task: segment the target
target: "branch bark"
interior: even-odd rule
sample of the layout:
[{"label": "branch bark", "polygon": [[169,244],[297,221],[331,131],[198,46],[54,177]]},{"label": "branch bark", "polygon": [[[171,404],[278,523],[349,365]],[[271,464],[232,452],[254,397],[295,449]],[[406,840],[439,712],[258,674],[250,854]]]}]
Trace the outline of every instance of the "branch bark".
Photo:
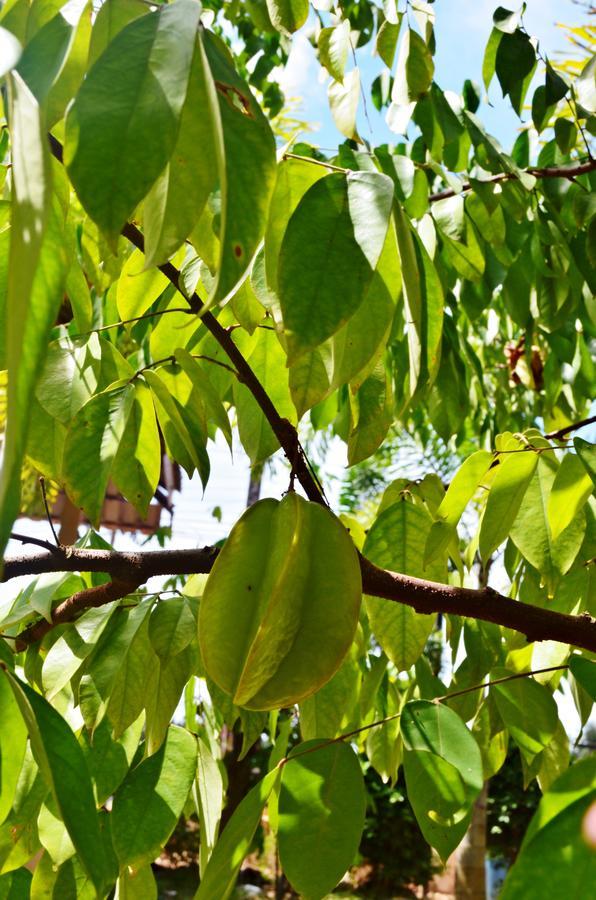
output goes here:
[{"label": "branch bark", "polygon": [[[578,648],[596,652],[596,621],[588,615],[567,615],[548,609],[519,602],[488,588],[477,590],[436,583],[381,569],[362,556],[360,560],[364,593],[407,605],[422,613],[449,613],[490,622],[513,629],[525,635],[529,641],[554,640],[570,644]],[[114,580],[113,584],[129,584],[124,596],[154,575],[209,573],[219,552],[214,546],[194,550],[173,550],[138,553],[61,548],[60,552],[47,552],[5,560],[3,581],[19,575],[66,571],[88,571],[109,573]],[[55,624],[72,620],[84,609],[115,599],[112,595],[101,601],[101,593],[91,594],[94,588],[68,599],[54,610],[53,623],[42,622],[19,635],[19,642],[26,644],[37,640]]]},{"label": "branch bark", "polygon": [[[514,629],[526,635],[529,640],[556,640],[596,652],[596,621],[586,616],[571,616],[517,602],[488,588],[478,591],[438,584],[383,570],[361,557],[363,589],[367,593],[411,606],[419,612],[445,612],[482,619]],[[232,333],[222,326],[195,292],[187,299],[181,287],[180,272],[170,261],[158,267],[187,301],[222,348],[237,371],[240,379],[249,389],[269,423],[292,467],[292,471],[310,500],[325,504],[323,493],[308,467],[295,427],[286,419],[281,417],[264,388],[233,340]],[[114,574],[134,571],[144,576],[139,584],[152,575],[210,571],[201,567],[210,563],[205,549],[197,551],[175,551],[141,554],[111,554],[111,559],[94,560],[94,564],[107,568],[96,569]],[[61,571],[56,567],[31,569],[31,565],[57,565],[56,553],[51,553],[34,563],[28,558],[28,570],[23,559],[6,561],[4,576],[19,569],[21,574],[45,571]],[[562,169],[531,170],[539,177],[559,177],[572,178],[596,169],[596,160]],[[140,230],[132,223],[127,223],[121,232],[134,246],[144,252],[144,239]],[[84,551],[88,556],[77,565],[75,561],[78,551],[70,550],[66,571],[89,568],[94,551]],[[50,147],[54,156],[62,163],[62,145],[49,134]],[[195,565],[192,561],[193,552],[199,554]],[[450,196],[452,192],[443,192],[440,196]]]},{"label": "branch bark", "polygon": [[[524,170],[525,174],[529,174],[539,179],[562,178],[572,180],[581,175],[588,174],[596,170],[596,160],[590,159],[585,162],[570,166],[552,167],[530,167]],[[451,197],[462,192],[469,190],[473,187],[468,181],[461,186],[460,191],[450,188],[429,195],[429,202],[434,202]],[[482,183],[497,183],[510,180],[518,180],[519,176],[515,172],[509,173],[498,173]]]},{"label": "branch bark", "polygon": [[124,580],[116,579],[108,583],[86,589],[74,594],[55,607],[52,612],[52,621],[42,619],[30,626],[18,635],[15,642],[15,648],[18,653],[31,644],[41,639],[56,625],[72,621],[82,612],[93,607],[100,607],[109,603],[123,598],[138,588],[140,583],[132,577]]},{"label": "branch bark", "polygon": [[552,440],[562,440],[569,434],[586,426],[596,423],[596,416],[592,416],[564,427],[552,432],[545,434],[545,438]]}]

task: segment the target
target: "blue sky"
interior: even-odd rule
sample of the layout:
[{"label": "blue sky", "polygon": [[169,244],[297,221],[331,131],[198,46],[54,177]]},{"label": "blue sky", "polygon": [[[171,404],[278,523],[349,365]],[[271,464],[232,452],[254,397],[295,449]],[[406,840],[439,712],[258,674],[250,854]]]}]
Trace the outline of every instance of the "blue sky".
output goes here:
[{"label": "blue sky", "polygon": [[[437,45],[435,79],[442,88],[460,93],[464,80],[469,77],[481,85],[481,69],[485,46],[492,27],[492,13],[499,4],[498,0],[435,0]],[[294,44],[287,68],[280,79],[288,96],[303,98],[301,116],[307,122],[320,124],[318,130],[307,139],[322,147],[335,148],[343,139],[333,123],[327,104],[326,85],[319,77],[321,71],[307,36],[308,25],[294,37]],[[566,39],[555,23],[579,24],[582,11],[570,0],[528,0],[524,21],[529,32],[539,40],[542,53],[549,56],[565,47]],[[484,101],[478,113],[492,134],[497,137],[505,149],[511,148],[521,122],[502,96],[496,77],[487,98],[493,106]],[[369,98],[368,111],[372,126],[372,137],[361,108],[359,119],[359,133],[375,145],[385,142],[395,142],[398,138],[386,126],[383,114],[378,114]],[[367,93],[371,83],[383,68],[383,63],[372,55],[372,43],[358,51],[358,61],[364,86]],[[518,4],[504,2],[505,6],[517,8]]]}]

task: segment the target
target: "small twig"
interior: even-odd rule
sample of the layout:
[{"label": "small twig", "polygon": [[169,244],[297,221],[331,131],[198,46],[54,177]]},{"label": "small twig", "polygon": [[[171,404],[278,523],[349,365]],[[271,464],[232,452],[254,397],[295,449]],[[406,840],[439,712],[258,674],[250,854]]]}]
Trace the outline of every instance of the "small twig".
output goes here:
[{"label": "small twig", "polygon": [[565,99],[568,106],[574,119],[582,138],[589,158],[592,159],[593,157],[591,151],[590,145],[583,127],[581,124],[579,117],[577,113],[577,106],[572,105],[570,99],[566,95]]},{"label": "small twig", "polygon": [[294,159],[312,164],[321,166],[333,171],[340,172],[344,174],[347,174],[349,170],[343,167],[338,166],[327,161],[320,160],[310,157],[304,156],[290,152],[285,152],[283,155],[283,159]]},{"label": "small twig", "polygon": [[595,415],[572,424],[545,435],[545,438],[553,440],[562,440],[568,434],[583,427],[596,423],[596,415]]},{"label": "small twig", "polygon": [[209,356],[197,354],[192,354],[193,359],[203,360],[219,366],[225,369],[231,373],[240,381],[242,381],[240,374],[235,368],[224,362],[215,358]]},{"label": "small twig", "polygon": [[39,475],[39,482],[41,490],[43,502],[48,522],[57,548],[61,548],[61,545],[53,523],[47,499],[45,484],[45,479],[43,475]]},{"label": "small twig", "polygon": [[[456,697],[496,685],[515,680],[529,677],[539,674],[568,669],[568,665],[560,665],[521,673],[513,674],[479,684],[448,694],[433,698],[432,702],[437,703],[446,702]],[[363,732],[395,720],[401,717],[402,711],[375,721],[323,742],[315,747],[311,747],[282,760],[279,765],[286,764],[299,757],[316,751],[332,744],[342,742]]]},{"label": "small twig", "polygon": [[568,664],[561,665],[543,668],[527,672],[522,672],[513,674],[477,685],[459,690],[449,694],[436,698],[435,702],[440,701],[448,701],[456,697],[464,695],[480,689],[523,678],[539,674],[543,674],[568,669]]},{"label": "small twig", "polygon": [[88,336],[95,333],[99,333],[105,331],[125,325],[134,323],[142,320],[156,317],[172,313],[183,313],[192,315],[196,315],[193,310],[188,307],[186,308],[170,308],[153,312],[149,312],[139,316],[117,321],[113,323],[95,328],[88,331],[74,334],[70,336],[73,339]]},{"label": "small twig", "polygon": [[13,531],[10,535],[10,539],[18,541],[22,544],[30,544],[38,546],[51,552],[52,553],[62,552],[62,548],[59,543],[55,545],[48,541],[20,534]]},{"label": "small twig", "polygon": [[[374,138],[372,126],[368,111],[367,100],[366,94],[361,80],[359,78],[360,86],[360,92],[363,103],[363,110],[370,134],[371,142],[374,142]],[[355,68],[358,70],[358,63],[355,48],[350,35],[349,40],[350,47]]]}]

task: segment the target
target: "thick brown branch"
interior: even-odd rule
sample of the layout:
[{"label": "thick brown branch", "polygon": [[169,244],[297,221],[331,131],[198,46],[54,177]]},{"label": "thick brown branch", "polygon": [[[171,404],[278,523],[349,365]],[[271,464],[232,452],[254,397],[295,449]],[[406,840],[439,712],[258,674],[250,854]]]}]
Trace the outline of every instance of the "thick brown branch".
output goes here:
[{"label": "thick brown branch", "polygon": [[478,590],[435,583],[381,569],[361,557],[361,566],[365,593],[410,605],[419,613],[449,613],[495,623],[512,629],[525,635],[529,641],[553,640],[596,652],[596,621],[589,615],[572,616],[556,612],[549,609],[520,602],[507,597],[490,588]]},{"label": "thick brown branch", "polygon": [[[532,640],[558,640],[582,648],[596,651],[596,622],[589,617],[568,616],[514,601],[488,589],[477,591],[437,584],[382,570],[361,558],[364,592],[408,605],[421,612],[447,612],[490,621],[519,631]],[[323,495],[312,474],[301,450],[296,429],[287,419],[281,417],[264,388],[233,340],[232,333],[222,326],[211,312],[207,311],[201,300],[195,292],[188,300],[191,310],[202,316],[202,321],[224,351],[235,368],[240,379],[250,391],[269,423],[307,496],[315,502],[324,503]],[[165,551],[160,554],[134,554],[143,559],[136,565],[143,570],[144,579],[157,574],[170,574],[206,571],[192,566],[188,550],[182,560],[179,551]],[[538,177],[556,177],[571,178],[596,170],[596,161],[563,168],[531,169],[531,173]],[[144,236],[134,224],[127,223],[121,232],[133,245],[144,252]],[[171,262],[158,267],[183,296],[179,271]],[[62,162],[62,146],[50,134],[50,146],[55,157]],[[4,578],[13,577],[7,573],[15,569],[16,561],[6,560]],[[44,554],[45,562],[53,565],[50,571],[56,571],[54,554]],[[153,569],[150,560],[160,556],[158,571]],[[201,555],[199,565],[205,565],[205,550],[195,552]],[[453,195],[453,190],[436,195],[434,199]],[[505,173],[492,179],[497,181],[511,176]],[[116,563],[112,560],[109,565],[118,565],[122,573],[122,561]],[[102,570],[112,573],[111,567]],[[20,559],[21,573],[24,561]],[[121,553],[111,556],[121,558]]]},{"label": "thick brown branch", "polygon": [[110,582],[83,590],[74,594],[55,607],[52,612],[52,622],[43,619],[33,624],[19,634],[15,642],[15,648],[18,653],[31,644],[42,639],[56,625],[73,621],[81,612],[94,607],[99,607],[123,598],[136,589],[140,583],[136,580],[122,580],[116,579]]},{"label": "thick brown branch", "polygon": [[[587,615],[573,616],[515,601],[489,588],[475,590],[430,582],[381,569],[360,557],[364,593],[411,606],[419,613],[449,613],[490,622],[513,629],[525,635],[531,641],[554,640],[596,653],[596,621]],[[115,582],[128,584],[127,593],[154,575],[205,573],[210,572],[218,552],[217,548],[208,547],[195,550],[174,550],[134,553],[66,548],[61,554],[45,553],[5,560],[3,580],[19,575],[61,571],[102,571],[110,574]],[[89,590],[65,601],[56,610],[53,616],[60,615],[59,622],[69,621],[89,606],[109,602],[114,596],[100,602],[88,602]],[[39,639],[38,635],[31,637],[31,629],[19,636],[21,643]],[[40,623],[44,635],[51,626],[47,623]]]},{"label": "thick brown branch", "polygon": [[217,547],[208,547],[184,550],[171,550],[142,552],[94,550],[81,549],[72,547],[61,547],[50,552],[17,556],[5,559],[0,581],[8,581],[14,577],[54,572],[102,572],[120,580],[137,580],[140,585],[151,577],[177,574],[206,573],[210,572],[219,551]]},{"label": "thick brown branch", "polygon": [[562,440],[566,435],[583,427],[596,423],[596,416],[592,416],[590,417],[556,430],[545,435],[545,438],[552,440]]},{"label": "thick brown branch", "polygon": [[[170,261],[158,267],[162,272],[188,302],[191,310],[202,317],[202,321],[224,351],[235,368],[239,378],[251,393],[264,414],[302,487],[310,500],[324,504],[324,497],[309,469],[304,455],[301,451],[296,430],[288,420],[281,417],[264,388],[232,338],[232,333],[222,326],[214,315],[205,309],[205,304],[195,292],[188,298],[181,286],[180,272]],[[136,247],[144,253],[144,238],[142,233],[133,223],[126,223],[121,233]],[[59,162],[63,162],[63,152],[61,143],[50,133],[49,140],[51,152]]]}]

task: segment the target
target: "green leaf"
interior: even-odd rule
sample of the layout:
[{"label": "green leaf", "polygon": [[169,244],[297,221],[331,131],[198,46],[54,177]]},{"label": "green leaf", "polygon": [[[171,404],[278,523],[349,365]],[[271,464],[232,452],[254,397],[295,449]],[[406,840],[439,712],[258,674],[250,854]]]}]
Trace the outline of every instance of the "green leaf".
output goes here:
[{"label": "green leaf", "polygon": [[97,806],[102,806],[116,791],[126,775],[137,751],[144,723],[141,715],[118,739],[114,739],[107,719],[103,719],[91,735],[85,728],[81,734],[81,742],[94,787]]},{"label": "green leaf", "polygon": [[568,805],[537,832],[529,843],[525,843],[507,877],[501,894],[502,900],[539,900],[545,896],[582,896],[588,884],[593,883],[596,876],[596,855],[582,835],[582,825],[588,809],[593,801],[593,797],[585,796]]},{"label": "green leaf", "polygon": [[353,654],[349,654],[331,680],[314,694],[300,704],[300,730],[302,739],[306,741],[317,738],[335,738],[342,730],[346,730],[350,722],[359,688],[361,677],[360,669]]},{"label": "green leaf", "polygon": [[400,205],[396,202],[393,207],[393,212],[400,258],[407,327],[409,362],[409,394],[413,395],[419,383],[426,377],[435,375],[439,367],[443,312],[443,292],[434,265],[427,252]]},{"label": "green leaf", "polygon": [[517,515],[510,529],[511,538],[522,554],[542,575],[548,587],[552,592],[553,578],[557,573],[565,574],[574,562],[582,543],[585,532],[585,518],[580,510],[566,526],[564,531],[560,531],[555,539],[551,532],[548,512],[554,484],[556,480],[553,470],[544,458],[540,458],[535,472],[526,490]]},{"label": "green leaf", "polygon": [[6,872],[24,865],[41,849],[37,829],[36,822],[42,803],[48,794],[48,789],[28,747],[12,800],[12,809],[4,823],[0,827],[0,870]]},{"label": "green leaf", "polygon": [[59,867],[74,856],[76,852],[65,826],[55,808],[55,805],[50,798],[42,806],[38,818],[38,830],[40,842],[50,856],[55,867]]},{"label": "green leaf", "polygon": [[42,682],[47,699],[52,700],[77,672],[93,648],[107,624],[115,608],[115,603],[95,609],[87,609],[75,623],[67,625],[65,631],[51,647],[43,661],[42,670]]},{"label": "green leaf", "polygon": [[[549,690],[531,677],[512,680],[504,683],[492,685],[490,691],[502,720],[513,739],[518,745],[523,756],[529,761],[546,747],[554,735],[558,719],[557,706]],[[511,674],[505,669],[496,669],[491,672],[491,681]]]},{"label": "green leaf", "polygon": [[[285,367],[286,355],[275,331],[263,331],[258,335],[258,339],[247,356],[249,364],[270,398],[279,414],[294,424],[296,421],[296,412],[290,396],[287,371]],[[239,436],[243,447],[253,465],[266,459],[279,448],[279,443],[267,419],[247,386],[235,380],[233,386],[233,396],[237,415]]]},{"label": "green leaf", "polygon": [[539,85],[535,91],[532,100],[532,121],[539,134],[544,130],[555,109],[554,105],[548,106],[546,102],[546,91],[544,85]]},{"label": "green leaf", "polygon": [[280,774],[279,769],[274,769],[256,784],[245,796],[237,807],[216,844],[203,875],[194,900],[212,900],[216,897],[220,900],[227,900],[235,886],[239,869],[250,848],[255,833],[260,822],[266,802],[279,780]]},{"label": "green leaf", "polygon": [[120,446],[135,399],[135,388],[129,383],[93,396],[79,411],[72,420],[65,442],[63,469],[67,490],[74,503],[84,509],[93,525],[98,525],[108,483],[114,462]]},{"label": "green leaf", "polygon": [[346,19],[338,25],[321,29],[318,40],[319,60],[337,82],[342,82],[348,57],[348,53],[350,46],[350,22]]},{"label": "green leaf", "polygon": [[523,10],[523,6],[514,12],[503,7],[498,7],[493,14],[493,23],[495,28],[506,34],[511,34],[515,32],[520,23]]},{"label": "green leaf", "polygon": [[390,70],[393,66],[393,63],[400,31],[403,14],[399,13],[397,23],[393,23],[386,19],[383,22],[377,34],[375,45],[375,51],[381,58],[385,64]]},{"label": "green leaf", "polygon": [[595,703],[596,701],[596,662],[585,657],[574,654],[569,661],[569,668],[574,677],[589,695]]},{"label": "green leaf", "polygon": [[224,798],[224,794],[222,774],[219,766],[203,740],[198,738],[198,756],[197,773],[194,790],[195,800],[200,829],[199,864],[201,878],[204,878],[207,866],[216,844]]},{"label": "green leaf", "polygon": [[[387,271],[387,282],[381,273],[382,257],[378,269],[374,274],[363,302],[346,324],[335,333],[330,343],[333,355],[333,370],[331,378],[331,386],[338,388],[354,379],[359,382],[382,345],[386,341],[392,322],[395,309],[388,285],[394,273]],[[398,262],[396,253],[392,263]],[[359,387],[357,382],[353,387]]]},{"label": "green leaf", "polygon": [[503,34],[501,30],[493,27],[486,46],[483,60],[482,71],[483,81],[487,91],[495,73],[496,59],[497,53]]},{"label": "green leaf", "polygon": [[432,55],[428,46],[421,36],[411,29],[407,29],[401,41],[396,68],[396,76],[392,92],[392,99],[397,105],[404,106],[418,100],[429,90],[432,83],[434,72],[434,64]]},{"label": "green leaf", "polygon": [[124,320],[132,319],[142,315],[155,303],[169,284],[167,277],[157,268],[146,266],[145,257],[142,251],[135,249],[125,262],[116,286],[116,301],[120,317]]},{"label": "green leaf", "polygon": [[452,478],[446,493],[439,506],[436,513],[438,521],[434,522],[430,530],[425,551],[425,565],[438,557],[446,548],[454,535],[454,530],[469,502],[476,492],[483,478],[488,471],[493,460],[493,454],[488,451],[481,450],[474,453],[469,457],[464,462]]},{"label": "green leaf", "polygon": [[87,69],[90,43],[92,32],[92,17],[93,13],[92,4],[88,2],[77,6],[74,11],[74,15],[69,14],[70,23],[73,27],[73,33],[63,65],[49,92],[45,105],[48,128],[52,127],[63,118],[68,105],[77,92]]},{"label": "green leaf", "polygon": [[553,539],[555,539],[566,529],[592,493],[594,486],[579,456],[567,453],[563,458],[554,480],[548,502],[548,518]]},{"label": "green leaf", "polygon": [[97,896],[96,890],[76,856],[69,859],[57,868],[48,853],[44,853],[36,866],[31,886],[31,896],[52,900],[75,900],[94,900]]},{"label": "green leaf", "polygon": [[596,488],[596,446],[581,438],[577,437],[574,440],[574,447],[580,459],[591,478],[594,485]]},{"label": "green leaf", "polygon": [[219,175],[221,198],[220,252],[217,279],[211,293],[210,302],[223,301],[232,294],[250,265],[265,231],[269,206],[275,183],[276,169],[275,140],[269,124],[249,89],[234,69],[226,46],[210,32],[203,32],[204,47],[213,78],[216,83],[223,138]]},{"label": "green leaf", "polygon": [[0,58],[2,61],[0,64],[0,79],[16,66],[22,53],[22,48],[17,38],[9,31],[4,28],[0,27]]},{"label": "green leaf", "polygon": [[313,184],[327,175],[323,167],[311,164],[307,161],[290,158],[281,162],[278,167],[275,188],[272,198],[265,239],[265,262],[267,283],[273,292],[278,293],[278,269],[280,253],[284,236],[290,219],[301,199]]},{"label": "green leaf", "polygon": [[176,143],[170,160],[151,189],[145,201],[143,215],[147,266],[162,264],[175,252],[189,235],[198,221],[209,196],[216,184],[221,148],[220,124],[214,85],[201,41],[196,41]]},{"label": "green leaf", "polygon": [[562,78],[560,74],[553,69],[548,61],[546,65],[545,84],[545,102],[547,106],[555,105],[564,98],[569,90],[569,86],[566,81]]},{"label": "green leaf", "polygon": [[185,649],[168,659],[159,658],[151,668],[145,700],[146,714],[146,747],[148,755],[155,753],[161,746],[168,732],[168,728],[176,710],[185,686],[191,676],[193,660],[191,649],[188,645]]},{"label": "green leaf", "polygon": [[590,114],[596,114],[596,60],[592,55],[592,58],[588,59],[575,83],[575,88],[577,99],[582,107]]},{"label": "green leaf", "polygon": [[99,821],[94,801],[92,785],[83,753],[74,735],[64,720],[52,706],[26,684],[5,671],[4,676],[8,680],[28,730],[34,756],[47,784],[51,789],[58,809],[82,864],[100,895],[110,887],[112,874],[99,829]]},{"label": "green leaf", "polygon": [[195,636],[196,626],[195,620],[188,602],[185,597],[174,597],[156,605],[149,618],[149,637],[154,650],[161,659],[166,660],[185,649]]},{"label": "green leaf", "polygon": [[513,33],[503,33],[496,52],[495,67],[496,73],[504,96],[509,95],[513,107],[520,116],[527,89],[536,66],[536,53],[529,36],[517,28]]},{"label": "green leaf", "polygon": [[[363,554],[375,564],[398,572],[439,582],[446,580],[445,560],[437,560],[425,567],[423,563],[424,549],[432,521],[425,509],[402,499],[389,507],[378,517],[369,531],[363,549]],[[418,615],[411,607],[401,604],[390,604],[377,597],[367,596],[366,607],[372,630],[384,651],[400,671],[408,669],[417,660],[432,629],[435,617],[431,615]]]},{"label": "green leaf", "polygon": [[74,32],[74,28],[62,14],[58,13],[39,30],[25,48],[17,68],[18,73],[36,98],[39,104],[43,105],[66,60]]},{"label": "green leaf", "polygon": [[[108,661],[103,666],[99,647],[98,650],[98,668],[93,673],[93,683],[100,697],[105,700],[105,712],[113,727],[115,738],[119,738],[138,718],[143,710],[154,686],[153,679],[158,660],[149,640],[147,615],[148,605],[134,611],[130,618],[118,636],[122,638],[122,655],[119,659]],[[111,649],[111,654],[115,655],[115,650]]]},{"label": "green leaf", "polygon": [[27,729],[7,678],[0,677],[0,825],[4,822],[12,808],[20,773],[23,763],[27,742]]},{"label": "green leaf", "polygon": [[369,457],[376,451],[383,441],[393,420],[393,399],[391,382],[388,377],[384,362],[380,361],[359,388],[355,396],[350,398],[353,425],[348,436],[348,465],[353,465]]},{"label": "green leaf", "polygon": [[556,119],[554,128],[556,141],[559,148],[563,154],[568,154],[575,146],[577,139],[578,132],[576,124],[568,119],[560,117]]},{"label": "green leaf", "polygon": [[403,708],[400,720],[400,727],[405,749],[412,752],[431,753],[444,759],[457,769],[472,799],[483,787],[483,778],[480,752],[475,740],[458,715],[445,705],[426,700],[415,700],[407,703]]},{"label": "green leaf", "polygon": [[538,463],[538,454],[530,450],[524,451],[520,444],[517,452],[511,452],[502,457],[499,463],[496,474],[492,482],[480,529],[479,548],[482,559],[486,561],[507,537],[519,511],[525,493],[531,481]]},{"label": "green leaf", "polygon": [[232,433],[228,415],[218,394],[199,361],[193,358],[189,352],[184,349],[176,349],[175,358],[182,368],[203,400],[208,418],[222,431],[231,449],[232,443]]},{"label": "green leaf", "polygon": [[[341,742],[323,745],[316,741],[299,745],[290,755],[282,770],[279,810],[278,842],[280,858],[284,872],[294,889],[302,895],[313,900],[325,897],[335,886],[355,859],[364,825],[366,802],[363,775],[357,758],[350,746]],[[320,852],[320,847],[325,847],[325,853]]]},{"label": "green leaf", "polygon": [[5,334],[6,364],[8,375],[6,426],[0,482],[0,553],[4,550],[12,525],[19,511],[20,491],[20,470],[23,459],[30,419],[29,412],[34,390],[48,342],[48,336],[61,301],[67,265],[60,215],[52,202],[51,191],[50,164],[45,128],[40,110],[32,94],[16,72],[9,76],[11,136],[12,217],[6,300],[7,317]]},{"label": "green leaf", "polygon": [[[84,208],[113,247],[122,228],[170,159],[175,146],[192,63],[201,6],[194,0],[177,0],[171,4],[132,21],[119,32],[89,71],[67,115],[64,157],[69,176]],[[120,84],[120,91],[114,92],[114,83]]]},{"label": "green leaf", "polygon": [[114,848],[121,866],[139,868],[155,859],[173,831],[185,805],[196,771],[197,750],[195,738],[185,729],[172,725],[169,729],[165,742],[157,753],[146,758],[131,770],[114,795],[111,817]]},{"label": "green leaf", "polygon": [[95,63],[116,35],[130,22],[147,13],[147,7],[143,0],[105,0],[97,12],[92,32],[89,51],[89,66]]},{"label": "green leaf", "polygon": [[0,897],[4,900],[29,900],[31,887],[32,875],[27,868],[22,868],[0,875]]},{"label": "green leaf", "polygon": [[[293,403],[296,409],[299,421],[305,412],[322,401],[331,392],[330,371],[332,363],[332,350],[331,341],[327,341],[314,350],[306,353],[290,366],[289,373],[289,387]],[[349,322],[336,334],[339,335],[348,328]]]},{"label": "green leaf", "polygon": [[344,76],[341,82],[337,81],[332,82],[328,88],[328,97],[330,110],[335,124],[340,133],[350,140],[360,141],[357,128],[357,116],[360,99],[360,73],[358,68],[354,68]]},{"label": "green leaf", "polygon": [[148,507],[158,485],[161,469],[161,448],[154,407],[150,390],[143,382],[137,380],[133,382],[134,394],[124,430],[120,438],[120,443],[112,465],[111,474],[116,485],[125,498],[131,502],[142,517],[146,517]]},{"label": "green leaf", "polygon": [[[145,619],[152,605],[152,601],[146,601],[131,610],[120,610],[117,616],[112,618],[89,658],[79,684],[79,701],[84,720],[89,730],[94,731],[108,709],[118,738],[139,716],[143,708],[147,679],[147,673],[142,664],[144,658],[149,657],[149,663],[153,663],[156,658],[149,643]],[[139,639],[135,639],[140,630]]]},{"label": "green leaf", "polygon": [[379,259],[388,229],[393,187],[389,178],[378,173],[357,172],[328,176],[315,183],[302,198],[288,224],[281,248],[278,274],[279,282],[278,289],[291,362],[307,351],[315,348],[339,329],[360,306]]},{"label": "green leaf", "polygon": [[402,710],[400,725],[404,746],[404,769],[408,794],[418,822],[426,839],[445,860],[459,842],[469,823],[472,805],[483,786],[482,759],[478,745],[458,715],[447,707],[425,700],[408,702]]},{"label": "green leaf", "polygon": [[157,884],[151,866],[147,865],[135,870],[127,868],[121,871],[116,887],[115,900],[157,900],[158,896]]},{"label": "green leaf", "polygon": [[290,34],[298,30],[305,23],[308,16],[309,8],[308,0],[267,0],[267,8],[272,25],[279,31],[286,34]]},{"label": "green leaf", "polygon": [[[206,450],[206,431],[203,424],[204,412],[200,398],[192,395],[192,384],[188,383],[188,391],[184,390],[184,376],[178,376],[171,368],[161,367],[158,372],[148,370],[144,372],[144,378],[151,389],[159,423],[169,455],[183,466],[190,478],[196,468],[205,487],[209,476],[209,460]],[[185,411],[186,401],[191,405],[191,411],[188,415]],[[180,397],[176,396],[176,388],[180,389]]]}]

